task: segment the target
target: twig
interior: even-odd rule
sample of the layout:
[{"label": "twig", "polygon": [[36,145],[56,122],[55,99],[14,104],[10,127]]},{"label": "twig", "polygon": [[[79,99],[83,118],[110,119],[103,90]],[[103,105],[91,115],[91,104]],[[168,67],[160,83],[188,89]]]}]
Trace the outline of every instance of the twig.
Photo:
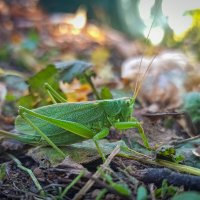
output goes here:
[{"label": "twig", "polygon": [[169,144],[176,145],[174,146],[188,142],[190,142],[194,141],[198,139],[200,139],[200,135],[198,135],[196,136],[184,139],[177,141],[173,141]]},{"label": "twig", "polygon": [[193,167],[185,165],[179,164],[165,160],[157,159],[156,160],[145,158],[147,157],[139,157],[126,154],[122,153],[118,154],[118,156],[126,158],[131,159],[144,163],[154,165],[166,167],[171,169],[176,170],[180,172],[183,172],[198,176],[200,176],[200,169]]},{"label": "twig", "polygon": [[191,175],[178,173],[166,168],[149,168],[147,169],[141,170],[137,170],[135,174],[135,177],[146,184],[153,183],[157,186],[161,185],[164,178],[170,185],[179,186],[184,186],[185,189],[189,190],[193,190],[200,191],[200,177],[198,176]]},{"label": "twig", "polygon": [[[104,168],[108,166],[114,157],[118,154],[120,150],[120,146],[118,145],[117,145],[110,155],[108,157],[101,167],[100,167],[92,177],[95,179],[99,178],[101,174],[101,173],[104,169]],[[74,200],[78,200],[82,198],[82,196],[84,196],[86,192],[90,189],[95,182],[95,181],[90,179],[81,190],[77,193],[73,199]]]},{"label": "twig", "polygon": [[149,184],[149,189],[152,200],[156,200],[155,196],[155,192],[153,191],[155,191],[154,184]]}]

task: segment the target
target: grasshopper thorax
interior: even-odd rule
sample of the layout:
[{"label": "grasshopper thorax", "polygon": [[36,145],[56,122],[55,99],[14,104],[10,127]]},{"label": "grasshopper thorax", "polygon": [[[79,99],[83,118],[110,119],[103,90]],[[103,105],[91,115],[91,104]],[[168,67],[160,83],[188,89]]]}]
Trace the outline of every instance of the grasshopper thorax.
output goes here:
[{"label": "grasshopper thorax", "polygon": [[102,100],[101,105],[103,109],[106,113],[110,120],[114,119],[112,120],[116,121],[117,120],[122,122],[123,121],[129,121],[131,117],[133,112],[134,100],[135,99],[131,98],[125,97],[126,98],[122,98],[103,101]]}]

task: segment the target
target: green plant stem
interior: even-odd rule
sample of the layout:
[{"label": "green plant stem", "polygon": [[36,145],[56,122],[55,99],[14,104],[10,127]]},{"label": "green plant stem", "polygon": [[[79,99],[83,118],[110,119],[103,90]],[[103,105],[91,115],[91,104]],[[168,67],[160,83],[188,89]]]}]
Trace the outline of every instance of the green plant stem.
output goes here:
[{"label": "green plant stem", "polygon": [[184,172],[195,175],[200,176],[200,169],[193,167],[185,165],[183,165],[175,163],[165,160],[158,159],[155,161],[161,165],[161,166],[165,166],[170,168],[173,169],[178,170],[176,171]]},{"label": "green plant stem", "polygon": [[174,170],[176,170],[180,172],[184,172],[186,173],[195,175],[200,176],[200,169],[193,167],[185,165],[183,165],[175,163],[165,160],[157,159],[156,160],[148,159],[144,154],[144,157],[140,157],[129,155],[124,153],[120,153],[116,156],[124,157],[130,159],[131,159],[144,163],[148,164],[161,166],[170,168]]},{"label": "green plant stem", "polygon": [[69,190],[70,189],[80,180],[82,176],[84,176],[85,173],[83,169],[78,176],[65,188],[60,197],[63,198],[64,198],[64,197]]},{"label": "green plant stem", "polygon": [[141,157],[147,159],[151,159],[151,157],[142,153],[135,151],[137,150],[132,149],[127,146],[122,146],[120,147],[122,151],[127,151],[135,154],[139,157]]},{"label": "green plant stem", "polygon": [[13,160],[17,165],[17,167],[29,174],[36,187],[42,196],[44,197],[45,195],[44,191],[41,186],[37,179],[31,170],[23,166],[22,164],[17,158],[10,154],[7,155],[12,159],[13,159]]},{"label": "green plant stem", "polygon": [[0,135],[4,136],[6,138],[13,139],[17,139],[15,140],[19,139],[19,135],[17,134],[12,133],[2,130],[0,130]]},{"label": "green plant stem", "polygon": [[101,200],[105,195],[108,191],[105,187],[104,189],[103,189],[100,191],[95,199],[96,200]]},{"label": "green plant stem", "polygon": [[98,101],[99,100],[101,99],[101,98],[97,90],[96,89],[96,88],[93,83],[91,77],[85,73],[84,74],[84,75],[86,79],[86,80],[91,87]]}]

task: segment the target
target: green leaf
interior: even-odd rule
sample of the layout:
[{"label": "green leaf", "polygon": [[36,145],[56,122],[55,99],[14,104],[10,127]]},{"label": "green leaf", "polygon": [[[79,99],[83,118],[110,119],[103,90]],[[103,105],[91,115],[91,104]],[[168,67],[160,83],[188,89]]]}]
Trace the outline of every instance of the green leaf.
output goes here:
[{"label": "green leaf", "polygon": [[111,187],[119,193],[123,195],[124,196],[129,196],[131,195],[131,191],[126,183],[122,183],[118,182],[119,183],[113,182],[111,175],[110,175],[106,173],[102,172],[102,177],[109,183],[110,187]]},{"label": "green leaf", "polygon": [[174,147],[167,145],[163,146],[161,146],[161,147],[157,149],[157,155],[165,157],[170,157],[175,155],[176,153],[175,149],[174,148]]},{"label": "green leaf", "polygon": [[200,143],[200,138],[197,138],[190,141],[186,141],[181,143],[176,144],[175,147],[177,154],[178,155],[184,155],[184,164],[187,165],[198,168],[200,168],[200,161],[199,157],[194,154],[195,148],[197,148],[196,145]]},{"label": "green leaf", "polygon": [[194,124],[195,123],[200,123],[200,92],[189,92],[191,93],[187,93],[184,97],[184,108],[183,106],[184,111],[188,113],[190,116]]},{"label": "green leaf", "polygon": [[199,200],[200,198],[200,193],[194,192],[184,192],[178,195],[173,197],[172,200],[190,200],[188,199],[195,200]]},{"label": "green leaf", "polygon": [[0,166],[0,181],[3,181],[5,179],[6,175],[6,163],[2,163]]},{"label": "green leaf", "polygon": [[36,106],[36,105],[39,106],[48,105],[50,100],[47,92],[44,87],[44,85],[46,82],[50,84],[54,89],[54,90],[59,91],[58,78],[57,70],[54,65],[48,65],[47,67],[36,74],[30,78],[27,82],[29,86],[29,94],[25,96],[20,98],[17,104],[28,108],[32,108]]},{"label": "green leaf", "polygon": [[30,94],[30,95],[23,96],[20,98],[19,99],[17,102],[18,107],[20,105],[21,105],[29,109],[33,108],[34,106],[37,102],[37,97],[34,96]]},{"label": "green leaf", "polygon": [[92,67],[92,64],[90,63],[78,60],[74,60],[76,61],[67,61],[59,62],[55,63],[55,66],[59,73],[59,76],[62,81],[67,82],[71,82],[73,79],[74,78],[83,74],[87,70]]},{"label": "green leaf", "polygon": [[176,194],[179,188],[171,185],[168,186],[168,184],[166,180],[164,179],[162,183],[162,186],[159,188],[155,190],[155,196],[158,198],[164,199],[168,197],[174,196],[174,194]]},{"label": "green leaf", "polygon": [[57,81],[57,72],[56,68],[52,65],[48,65],[47,67],[39,72],[33,76],[27,81],[29,85],[30,89],[32,93],[34,92],[44,94],[44,88],[43,86],[45,82],[47,82],[53,87],[57,86],[58,85],[54,82]]},{"label": "green leaf", "polygon": [[160,147],[156,150],[156,158],[160,159],[158,158],[169,160],[173,162],[179,163],[180,162],[184,160],[186,158],[183,155],[179,154],[176,153],[176,149],[172,146],[168,145],[164,145]]},{"label": "green leaf", "polygon": [[[63,147],[59,147],[66,155],[67,156],[73,161],[80,164],[87,163],[100,158],[100,157],[96,149],[96,147],[93,141],[94,140],[88,140],[83,142],[70,145]],[[58,165],[62,162],[63,158],[51,147],[46,147],[38,146],[40,147],[33,148],[29,150],[28,155],[32,157],[36,162],[40,163],[41,160],[45,159],[49,161],[50,165],[54,167]],[[101,148],[105,155],[109,155],[117,145],[125,145],[124,141],[119,141],[111,143],[106,140],[100,140],[99,143]]]},{"label": "green leaf", "polygon": [[138,190],[137,191],[137,195],[136,200],[146,200],[148,196],[146,188],[143,186],[139,186]]},{"label": "green leaf", "polygon": [[105,87],[104,86],[101,90],[100,95],[102,100],[103,99],[113,99],[113,97],[111,92],[109,88]]},{"label": "green leaf", "polygon": [[18,101],[18,105],[20,105],[29,108],[33,108],[37,106],[42,106],[47,105],[50,103],[50,99],[48,95],[46,90],[44,88],[44,83],[49,83],[53,88],[55,90],[62,96],[65,98],[59,89],[59,83],[58,85],[59,80],[66,81],[64,82],[69,82],[73,80],[73,78],[83,76],[83,73],[92,66],[92,64],[85,62],[77,60],[78,61],[71,61],[59,62],[54,65],[54,64],[49,65],[44,69],[37,73],[28,80],[27,82],[29,86],[29,93],[26,97],[21,97]]},{"label": "green leaf", "polygon": [[130,196],[131,195],[131,191],[127,185],[128,184],[122,183],[114,183],[114,181],[111,185],[111,187],[119,193],[123,195],[124,196]]}]

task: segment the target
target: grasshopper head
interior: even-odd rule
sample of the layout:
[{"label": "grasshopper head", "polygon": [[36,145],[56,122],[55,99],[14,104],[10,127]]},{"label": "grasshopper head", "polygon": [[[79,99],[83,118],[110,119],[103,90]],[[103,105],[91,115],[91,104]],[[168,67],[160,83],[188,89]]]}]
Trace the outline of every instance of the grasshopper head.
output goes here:
[{"label": "grasshopper head", "polygon": [[121,106],[121,114],[120,121],[129,121],[132,116],[134,105],[135,102],[134,98],[126,98],[120,102]]}]

